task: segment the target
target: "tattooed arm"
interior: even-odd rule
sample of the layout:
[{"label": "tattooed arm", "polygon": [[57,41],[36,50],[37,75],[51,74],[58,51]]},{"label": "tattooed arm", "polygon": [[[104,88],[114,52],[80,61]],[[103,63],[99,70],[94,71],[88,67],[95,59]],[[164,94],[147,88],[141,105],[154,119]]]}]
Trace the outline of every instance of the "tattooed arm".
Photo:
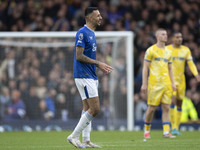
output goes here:
[{"label": "tattooed arm", "polygon": [[96,60],[92,59],[88,57],[83,54],[84,50],[84,48],[79,46],[77,46],[76,49],[76,59],[81,62],[84,63],[89,64],[93,64],[100,68],[105,74],[106,74],[110,73],[113,69],[112,67],[106,64]]},{"label": "tattooed arm", "polygon": [[84,48],[79,46],[77,46],[76,49],[76,59],[81,62],[84,63],[89,64],[93,64],[97,66],[98,68],[99,62],[99,61],[92,59],[88,57],[83,54],[84,50]]}]

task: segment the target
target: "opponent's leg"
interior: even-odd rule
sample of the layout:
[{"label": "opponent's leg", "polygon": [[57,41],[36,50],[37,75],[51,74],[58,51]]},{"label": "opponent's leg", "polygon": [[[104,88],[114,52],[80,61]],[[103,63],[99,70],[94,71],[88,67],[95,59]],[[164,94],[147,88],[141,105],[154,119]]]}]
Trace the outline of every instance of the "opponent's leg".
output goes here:
[{"label": "opponent's leg", "polygon": [[172,97],[172,100],[170,108],[170,121],[172,130],[176,128],[175,125],[176,115],[175,117],[176,113],[175,107],[176,105],[176,97],[174,94]]},{"label": "opponent's leg", "polygon": [[175,138],[175,136],[174,136],[169,132],[170,130],[169,114],[169,109],[170,105],[168,104],[161,104],[162,110],[162,115],[163,129],[163,137],[166,138]]},{"label": "opponent's leg", "polygon": [[156,109],[156,106],[149,105],[145,115],[144,131],[144,138],[150,138],[150,135],[151,123],[154,113]]},{"label": "opponent's leg", "polygon": [[180,122],[181,118],[182,110],[182,100],[178,100],[177,98],[177,104],[176,117],[176,121],[175,121],[177,132],[176,130],[176,135],[181,135],[181,133],[179,131]]}]

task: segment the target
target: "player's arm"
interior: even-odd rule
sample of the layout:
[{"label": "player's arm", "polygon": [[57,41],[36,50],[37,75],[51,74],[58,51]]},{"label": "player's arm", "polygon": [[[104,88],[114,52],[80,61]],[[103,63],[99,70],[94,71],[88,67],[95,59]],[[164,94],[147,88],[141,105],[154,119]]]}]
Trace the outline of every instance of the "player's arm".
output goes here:
[{"label": "player's arm", "polygon": [[97,66],[99,65],[99,61],[92,59],[83,54],[84,50],[84,48],[80,46],[77,46],[76,49],[76,59],[81,62],[84,63],[89,64],[93,64]]},{"label": "player's arm", "polygon": [[168,66],[169,74],[172,85],[173,91],[176,91],[176,86],[174,81],[172,67],[172,63],[169,63]]},{"label": "player's arm", "polygon": [[188,60],[187,63],[191,71],[196,78],[199,83],[200,81],[200,75],[199,75],[196,67],[193,61],[192,60]]},{"label": "player's arm", "polygon": [[147,84],[148,71],[150,63],[149,61],[144,60],[143,64],[142,77],[142,82],[141,91],[145,93],[146,95],[147,90],[147,86],[148,82]]},{"label": "player's arm", "polygon": [[76,49],[76,59],[81,62],[84,63],[89,64],[93,64],[100,68],[103,72],[107,74],[111,72],[113,69],[112,67],[106,64],[96,60],[90,58],[83,54],[84,50],[84,48],[80,46],[77,46]]},{"label": "player's arm", "polygon": [[187,63],[191,71],[196,78],[199,83],[200,81],[200,75],[199,75],[196,67],[193,61],[193,60],[190,49],[188,48],[187,54],[186,57]]}]

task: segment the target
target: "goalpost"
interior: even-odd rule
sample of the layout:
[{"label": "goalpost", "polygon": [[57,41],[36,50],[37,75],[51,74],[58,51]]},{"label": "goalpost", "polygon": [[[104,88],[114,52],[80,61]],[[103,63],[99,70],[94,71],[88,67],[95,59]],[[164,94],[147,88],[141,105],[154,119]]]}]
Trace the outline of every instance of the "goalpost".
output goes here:
[{"label": "goalpost", "polygon": [[[102,116],[107,119],[108,129],[112,129],[112,125],[116,129],[120,127],[120,123],[122,125],[125,118],[128,132],[134,130],[134,102],[133,95],[134,87],[133,80],[134,76],[133,63],[133,45],[134,33],[130,31],[122,31],[116,32],[95,32],[97,40],[97,59],[102,59],[99,61],[105,61],[113,66],[115,70],[108,77],[104,77],[102,74],[97,71],[98,76],[100,76],[100,89],[103,96],[100,95],[100,99],[102,97],[103,101],[102,105],[105,112],[108,108],[108,113],[104,113]],[[1,51],[7,48],[11,49],[15,51],[16,57],[23,58],[27,55],[22,53],[26,53],[26,49],[33,50],[36,54],[43,55],[42,52],[43,48],[49,48],[50,53],[52,52],[51,56],[52,60],[50,63],[54,60],[54,56],[61,49],[64,54],[64,48],[72,48],[74,45],[74,41],[76,32],[0,32],[0,49]],[[64,61],[72,65],[73,61],[73,56],[69,57],[66,53]],[[76,96],[73,92],[72,95],[69,99],[72,97],[76,100]],[[63,56],[55,56],[58,59],[56,63],[59,61],[59,57]],[[65,73],[70,70],[70,74],[72,70],[66,69]],[[15,61],[21,63],[21,60]],[[46,77],[46,80],[49,80],[48,77]],[[40,58],[37,59],[40,61]],[[59,90],[57,94],[60,92]],[[102,93],[106,93],[105,95]],[[73,106],[77,104],[73,104]],[[20,70],[17,71],[20,72]]]}]

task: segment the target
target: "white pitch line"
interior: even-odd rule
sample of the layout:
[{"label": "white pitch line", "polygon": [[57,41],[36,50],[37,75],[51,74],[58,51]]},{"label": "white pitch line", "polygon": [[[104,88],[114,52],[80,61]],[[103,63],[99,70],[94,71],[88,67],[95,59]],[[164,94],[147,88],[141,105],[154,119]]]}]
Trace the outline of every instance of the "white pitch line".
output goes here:
[{"label": "white pitch line", "polygon": [[[31,149],[45,148],[61,148],[68,147],[68,145],[64,146],[56,145],[54,146],[25,146],[27,147],[23,146],[19,146],[21,147],[17,146],[17,147],[22,149],[28,149],[26,148]],[[4,147],[4,149],[11,149],[16,148],[16,146],[8,146]]]}]

